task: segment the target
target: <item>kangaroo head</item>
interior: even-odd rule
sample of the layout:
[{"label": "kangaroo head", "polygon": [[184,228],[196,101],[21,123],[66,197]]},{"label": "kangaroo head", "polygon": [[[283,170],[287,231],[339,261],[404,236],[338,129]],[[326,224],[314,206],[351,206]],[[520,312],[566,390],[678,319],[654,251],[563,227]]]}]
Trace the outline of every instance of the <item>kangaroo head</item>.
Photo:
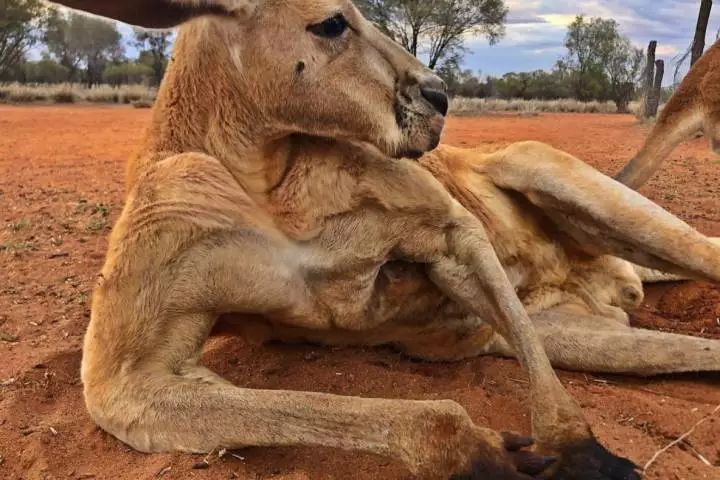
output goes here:
[{"label": "kangaroo head", "polygon": [[[109,7],[99,0],[61,0],[68,5],[148,26],[163,26],[201,15],[213,15],[217,20],[211,20],[213,33],[201,41],[213,43],[212,48],[227,49],[228,62],[218,67],[225,71],[208,71],[205,82],[230,81],[246,105],[252,105],[253,122],[264,122],[275,137],[296,133],[371,144],[390,157],[416,157],[438,145],[448,107],[444,83],[420,62],[367,21],[350,0],[217,0],[193,1],[163,0],[115,2]],[[196,26],[181,33],[181,38],[199,34]]]}]

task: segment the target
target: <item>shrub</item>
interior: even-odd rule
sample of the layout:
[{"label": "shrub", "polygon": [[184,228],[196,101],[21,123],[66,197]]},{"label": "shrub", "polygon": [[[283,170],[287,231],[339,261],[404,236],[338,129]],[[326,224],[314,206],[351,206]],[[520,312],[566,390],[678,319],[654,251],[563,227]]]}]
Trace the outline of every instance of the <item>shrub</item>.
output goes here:
[{"label": "shrub", "polygon": [[69,90],[61,90],[52,94],[51,98],[54,103],[73,103],[77,100],[73,92]]},{"label": "shrub", "polygon": [[90,88],[77,84],[60,84],[56,85],[42,84],[37,85],[31,84],[9,83],[11,84],[0,84],[0,101],[7,103],[29,103],[39,101],[43,102],[64,103],[84,102],[99,103],[122,103],[129,104],[133,102],[143,102],[152,104],[156,95],[156,89],[138,85],[126,85],[118,87],[107,85],[100,85]]},{"label": "shrub", "polygon": [[107,83],[114,86],[127,85],[148,84],[153,78],[154,74],[154,70],[147,65],[139,63],[124,63],[116,65],[108,65],[103,72],[103,80]]},{"label": "shrub", "polygon": [[491,98],[487,99],[456,97],[451,101],[451,113],[457,115],[478,115],[488,113],[507,112],[530,113],[617,113],[617,106],[612,101],[602,102],[595,101],[583,102],[573,99],[543,100],[534,100],[514,99],[508,100]]},{"label": "shrub", "polygon": [[28,62],[23,65],[23,70],[25,81],[29,83],[39,83],[54,84],[66,82],[70,79],[70,70],[66,67],[52,60],[45,59],[35,62]]},{"label": "shrub", "polygon": [[108,85],[97,85],[99,86],[94,86],[88,89],[84,89],[84,97],[86,101],[94,103],[118,103],[120,96],[119,89]]},{"label": "shrub", "polygon": [[2,96],[5,101],[12,103],[25,103],[46,100],[47,98],[47,88],[40,89],[15,83],[1,87],[3,93]]},{"label": "shrub", "polygon": [[147,87],[140,85],[125,85],[120,88],[120,102],[126,104],[131,104],[134,102],[147,102],[154,103],[155,91]]}]

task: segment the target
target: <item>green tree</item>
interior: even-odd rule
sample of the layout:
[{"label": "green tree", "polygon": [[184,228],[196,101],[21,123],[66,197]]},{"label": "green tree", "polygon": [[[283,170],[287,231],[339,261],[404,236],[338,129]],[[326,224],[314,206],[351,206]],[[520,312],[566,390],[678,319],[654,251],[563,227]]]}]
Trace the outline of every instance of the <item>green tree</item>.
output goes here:
[{"label": "green tree", "polygon": [[106,66],[103,73],[103,80],[107,83],[113,85],[140,84],[149,82],[154,76],[154,71],[150,66],[139,63],[122,63],[120,64],[111,64]]},{"label": "green tree", "polygon": [[467,69],[460,72],[459,83],[453,93],[463,97],[476,97],[483,98],[489,96],[487,85],[487,83],[483,82],[479,73],[477,74],[471,70]]},{"label": "green tree", "polygon": [[52,84],[65,82],[69,80],[70,76],[69,69],[50,59],[46,58],[39,61],[33,62],[28,62],[23,65],[24,81],[34,83],[48,83]]},{"label": "green tree", "polygon": [[497,79],[495,85],[499,95],[503,98],[518,98],[527,99],[531,98],[530,93],[532,78],[532,74],[528,72],[519,72],[521,73],[510,72]]},{"label": "green tree", "polygon": [[169,50],[171,43],[170,39],[172,32],[141,30],[143,29],[135,29],[135,46],[140,49],[140,56],[138,61],[152,68],[153,72],[154,83],[157,85],[161,82],[166,69]]},{"label": "green tree", "polygon": [[491,96],[493,93],[491,80],[483,81],[481,77],[481,72],[476,73],[469,69],[461,70],[458,58],[451,58],[436,69],[436,73],[444,80],[448,88],[448,92],[451,96],[472,97],[476,97],[483,98]]},{"label": "green tree", "polygon": [[89,87],[102,81],[102,74],[106,65],[111,62],[122,60],[121,36],[116,27],[116,23],[92,17],[72,13],[66,16],[61,14],[56,15],[50,22],[45,39],[48,50],[59,63],[67,68],[74,75],[83,68],[83,79]]},{"label": "green tree", "polygon": [[594,18],[588,21],[583,16],[579,16],[569,25],[565,45],[568,50],[568,55],[560,66],[566,68],[570,73],[574,96],[580,100],[585,101],[602,98],[608,89],[608,83],[603,70],[605,61],[609,55],[609,49],[616,33],[616,23],[612,20],[606,20],[599,18]]},{"label": "green tree", "polygon": [[559,63],[559,69],[569,72],[573,93],[576,98],[585,101],[595,99],[603,100],[608,99],[615,101],[620,111],[625,111],[628,103],[635,91],[635,86],[642,62],[642,50],[633,47],[630,41],[619,32],[619,25],[615,20],[598,18],[587,19],[583,16],[578,16],[568,28],[565,45],[569,51],[567,57]]},{"label": "green tree", "polygon": [[500,78],[495,80],[495,87],[500,97],[508,99],[516,98],[550,100],[572,97],[572,91],[571,79],[564,70],[557,68],[552,71],[537,70],[532,72],[509,73]]},{"label": "green tree", "polygon": [[538,70],[531,73],[532,79],[528,94],[530,98],[549,100],[571,97],[571,89],[568,77],[562,70],[556,69],[550,72],[542,70]]},{"label": "green tree", "polygon": [[77,49],[72,44],[69,32],[69,19],[67,15],[56,11],[50,17],[44,39],[45,45],[50,55],[55,59],[70,72],[70,78],[75,79],[81,61],[81,57]]},{"label": "green tree", "polygon": [[0,78],[6,75],[24,60],[26,52],[41,39],[41,33],[47,17],[47,9],[40,0],[0,0]]},{"label": "green tree", "polygon": [[444,62],[460,56],[464,51],[464,41],[468,34],[485,35],[491,43],[497,42],[504,34],[504,26],[508,10],[503,0],[359,0],[355,2],[368,18],[415,56],[426,55],[428,59],[428,66],[433,70]]},{"label": "green tree", "polygon": [[610,99],[615,102],[619,113],[627,113],[629,103],[635,95],[643,63],[644,53],[642,49],[635,48],[627,38],[618,36],[607,60],[605,71],[608,77],[610,86]]},{"label": "green tree", "polygon": [[462,85],[463,79],[463,73],[460,64],[460,59],[457,54],[446,60],[443,64],[436,68],[436,73],[444,80],[451,95],[457,94],[458,88]]}]

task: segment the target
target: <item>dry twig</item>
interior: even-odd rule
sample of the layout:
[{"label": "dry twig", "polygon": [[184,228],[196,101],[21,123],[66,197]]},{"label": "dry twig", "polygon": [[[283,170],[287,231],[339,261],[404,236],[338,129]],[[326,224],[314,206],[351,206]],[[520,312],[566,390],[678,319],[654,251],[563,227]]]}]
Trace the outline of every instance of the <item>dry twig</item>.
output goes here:
[{"label": "dry twig", "polygon": [[683,443],[699,460],[707,466],[709,467],[713,467],[713,464],[708,460],[699,452],[688,442],[684,439]]},{"label": "dry twig", "polygon": [[642,472],[646,473],[652,464],[665,452],[671,448],[681,443],[695,431],[698,427],[706,422],[716,415],[720,410],[720,405],[718,405],[713,411],[712,413],[697,422],[692,428],[682,435],[661,449],[656,452],[653,456],[645,465]]}]

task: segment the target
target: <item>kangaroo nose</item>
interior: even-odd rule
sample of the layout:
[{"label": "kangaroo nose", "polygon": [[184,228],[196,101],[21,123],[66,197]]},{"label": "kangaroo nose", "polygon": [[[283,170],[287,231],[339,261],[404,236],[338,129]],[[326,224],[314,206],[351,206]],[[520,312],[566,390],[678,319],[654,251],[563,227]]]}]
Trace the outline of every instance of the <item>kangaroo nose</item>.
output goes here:
[{"label": "kangaroo nose", "polygon": [[441,115],[446,116],[449,108],[449,100],[446,91],[445,83],[439,78],[435,76],[431,76],[423,81],[420,86],[421,93],[424,99],[428,101]]}]

